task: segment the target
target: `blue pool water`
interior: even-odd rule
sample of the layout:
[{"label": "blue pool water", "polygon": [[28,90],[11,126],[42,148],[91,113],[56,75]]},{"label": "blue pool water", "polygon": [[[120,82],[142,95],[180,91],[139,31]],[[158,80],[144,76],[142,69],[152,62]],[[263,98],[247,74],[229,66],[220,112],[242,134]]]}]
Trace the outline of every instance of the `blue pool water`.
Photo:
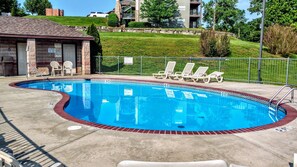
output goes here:
[{"label": "blue pool water", "polygon": [[42,81],[19,84],[18,86],[25,88],[31,88],[60,91],[67,93],[70,97],[70,102],[64,109],[67,113],[80,120],[101,124],[119,127],[132,128],[148,130],[164,130],[187,131],[208,131],[231,130],[255,127],[273,123],[284,118],[286,113],[280,111],[276,112],[270,111],[267,105],[251,100],[230,95],[225,92],[211,92],[192,88],[180,87],[160,84],[94,80],[54,80],[52,81]]}]

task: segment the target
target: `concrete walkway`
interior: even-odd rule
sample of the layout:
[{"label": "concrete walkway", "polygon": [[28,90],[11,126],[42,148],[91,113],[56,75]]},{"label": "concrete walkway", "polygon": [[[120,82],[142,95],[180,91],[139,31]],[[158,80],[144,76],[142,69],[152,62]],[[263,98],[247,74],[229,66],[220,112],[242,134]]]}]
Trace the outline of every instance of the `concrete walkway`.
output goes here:
[{"label": "concrete walkway", "polygon": [[[54,105],[61,99],[61,95],[57,93],[45,91],[16,88],[10,87],[8,83],[25,80],[25,77],[8,77],[6,78],[0,78],[0,108],[2,115],[0,115],[0,146],[6,146],[14,150],[14,154],[18,155],[17,159],[26,159],[34,161],[44,166],[48,166],[59,161],[68,166],[86,166],[115,167],[117,163],[123,160],[158,161],[197,161],[219,159],[225,160],[229,163],[239,164],[254,167],[287,167],[293,160],[293,153],[297,151],[297,120],[285,125],[290,130],[285,132],[279,132],[273,129],[254,132],[225,135],[191,136],[145,134],[107,130],[82,125],[81,129],[73,131],[67,131],[68,126],[78,125],[77,123],[71,122],[62,118],[53,111]],[[270,98],[275,91],[279,89],[279,86],[242,83],[228,82],[222,83],[212,83],[208,84],[200,83],[194,83],[204,86],[240,91],[265,97]],[[104,76],[97,75],[88,77],[97,78],[111,78],[109,77],[155,80],[151,77],[119,76]],[[297,109],[297,104],[294,102],[291,106]]]}]

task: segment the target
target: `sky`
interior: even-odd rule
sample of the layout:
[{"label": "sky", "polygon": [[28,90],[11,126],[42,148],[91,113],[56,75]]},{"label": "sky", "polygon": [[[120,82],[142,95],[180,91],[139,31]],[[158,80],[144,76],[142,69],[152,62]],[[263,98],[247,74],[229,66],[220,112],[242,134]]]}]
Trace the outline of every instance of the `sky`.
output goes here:
[{"label": "sky", "polygon": [[[86,16],[92,12],[92,11],[97,12],[107,12],[112,10],[115,6],[115,4],[116,0],[49,0],[54,8],[63,9],[64,11],[64,15],[67,16]],[[18,0],[19,3],[23,4],[25,0]]]},{"label": "sky", "polygon": [[[115,7],[115,1],[117,0],[49,0],[52,4],[54,9],[55,8],[62,9],[64,10],[64,15],[67,16],[84,16],[88,15],[91,11],[106,12],[110,11],[111,10]],[[246,10],[249,6],[249,0],[239,0],[238,8]],[[246,13],[246,19],[247,17],[249,21],[257,17],[261,17],[256,15],[257,14],[251,15],[247,10]],[[24,4],[22,3],[26,0],[18,0],[19,3]],[[208,2],[210,0],[204,0],[204,2]]]}]

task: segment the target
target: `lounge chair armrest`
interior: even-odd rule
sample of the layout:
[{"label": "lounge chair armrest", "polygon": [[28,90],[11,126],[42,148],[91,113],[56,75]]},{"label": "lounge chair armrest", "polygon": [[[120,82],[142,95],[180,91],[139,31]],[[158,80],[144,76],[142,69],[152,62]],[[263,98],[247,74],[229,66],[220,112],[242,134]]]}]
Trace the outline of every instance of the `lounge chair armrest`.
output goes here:
[{"label": "lounge chair armrest", "polygon": [[166,72],[165,71],[159,71],[158,74],[162,74]]},{"label": "lounge chair armrest", "polygon": [[180,75],[183,73],[181,72],[175,72],[175,74]]}]

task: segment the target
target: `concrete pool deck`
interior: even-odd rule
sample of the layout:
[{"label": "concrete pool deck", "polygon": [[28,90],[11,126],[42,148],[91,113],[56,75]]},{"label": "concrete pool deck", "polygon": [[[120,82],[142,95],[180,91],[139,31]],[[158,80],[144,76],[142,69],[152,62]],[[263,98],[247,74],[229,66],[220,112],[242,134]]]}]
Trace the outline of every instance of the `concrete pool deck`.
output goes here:
[{"label": "concrete pool deck", "polygon": [[[68,166],[88,166],[115,167],[120,161],[125,160],[158,161],[182,162],[221,159],[231,163],[255,167],[277,167],[290,166],[293,160],[293,153],[297,153],[297,119],[281,127],[286,127],[288,131],[282,132],[276,131],[275,128],[252,132],[223,135],[180,135],[148,134],[106,130],[83,125],[81,129],[72,131],[67,130],[68,126],[79,125],[80,124],[65,120],[55,113],[53,109],[55,105],[62,97],[59,93],[10,87],[8,83],[27,80],[25,77],[6,77],[0,79],[0,147],[5,146],[11,148],[18,159],[25,159],[34,161],[44,166],[48,166],[58,161]],[[270,98],[281,86],[229,82],[217,83],[213,82],[209,84],[199,83],[191,83],[197,85],[238,91]],[[124,78],[154,80],[153,77],[92,75],[86,77],[97,78]],[[297,103],[291,103],[289,105],[297,109]],[[295,92],[295,102],[297,101],[297,92]],[[173,83],[181,83],[177,81],[170,81]],[[43,77],[33,78],[32,79],[40,79]]]}]

